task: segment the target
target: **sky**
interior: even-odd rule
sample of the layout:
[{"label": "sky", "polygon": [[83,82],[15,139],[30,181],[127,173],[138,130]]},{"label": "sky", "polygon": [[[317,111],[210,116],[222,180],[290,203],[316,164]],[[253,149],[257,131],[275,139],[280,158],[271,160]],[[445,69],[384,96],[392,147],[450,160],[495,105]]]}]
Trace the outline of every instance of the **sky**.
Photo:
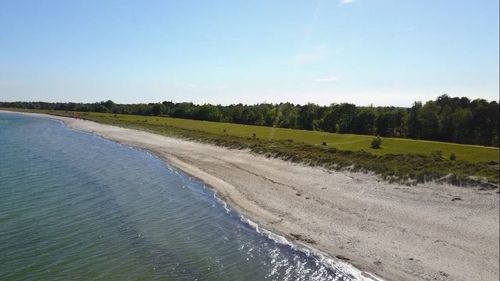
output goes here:
[{"label": "sky", "polygon": [[333,103],[350,102],[359,105],[384,105],[409,106],[415,101],[427,101],[443,94],[499,100],[499,0],[493,0],[264,0],[215,0],[211,1],[123,0],[118,1],[86,0],[77,1],[57,0],[0,0],[0,101],[96,102],[110,99],[118,103],[145,103],[166,101],[223,104],[241,103],[288,102],[304,104],[310,102],[326,105]]}]

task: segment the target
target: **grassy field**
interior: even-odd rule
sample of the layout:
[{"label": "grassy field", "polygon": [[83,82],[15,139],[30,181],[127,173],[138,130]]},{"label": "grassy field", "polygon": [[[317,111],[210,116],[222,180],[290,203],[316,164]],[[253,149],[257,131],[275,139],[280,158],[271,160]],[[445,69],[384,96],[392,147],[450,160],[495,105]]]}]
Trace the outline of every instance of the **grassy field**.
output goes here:
[{"label": "grassy field", "polygon": [[377,155],[388,154],[420,154],[429,155],[435,151],[441,151],[444,157],[449,157],[451,153],[455,153],[457,159],[470,162],[481,162],[498,161],[499,157],[499,151],[497,148],[439,142],[394,138],[383,138],[382,149],[372,149],[369,145],[374,136],[361,135],[328,133],[315,131],[298,130],[226,123],[182,119],[163,117],[128,115],[120,115],[96,113],[88,113],[86,117],[98,118],[102,120],[109,119],[108,121],[112,121],[120,123],[147,123],[151,125],[160,125],[204,132],[221,136],[227,135],[244,138],[253,137],[254,132],[257,138],[267,140],[293,140],[293,142],[314,145],[321,145],[325,141],[327,146],[336,148],[340,150],[360,151],[361,150]]},{"label": "grassy field", "polygon": [[[418,182],[445,178],[449,182],[457,184],[468,182],[498,184],[498,172],[499,148],[427,141],[391,138],[383,138],[382,149],[373,149],[369,146],[373,136],[345,134],[336,134],[320,132],[235,124],[192,120],[153,116],[123,115],[118,114],[53,111],[38,111],[38,112],[82,118],[102,123],[150,131],[159,134],[188,138],[233,148],[248,148],[255,152],[292,161],[324,166],[333,169],[351,168],[372,171],[389,181]],[[456,154],[456,161],[448,160],[451,153]],[[435,154],[438,150],[442,154]]]}]

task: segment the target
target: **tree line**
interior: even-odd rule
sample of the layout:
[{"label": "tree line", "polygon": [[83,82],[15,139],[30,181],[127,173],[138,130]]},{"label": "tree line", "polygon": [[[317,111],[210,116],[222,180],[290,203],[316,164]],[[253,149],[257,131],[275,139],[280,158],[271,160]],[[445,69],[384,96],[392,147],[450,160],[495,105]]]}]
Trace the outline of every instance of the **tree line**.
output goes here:
[{"label": "tree line", "polygon": [[332,104],[328,106],[322,106],[312,103],[303,105],[288,103],[282,103],[276,104],[264,103],[254,105],[234,104],[225,106],[206,104],[199,105],[188,102],[174,103],[170,101],[165,101],[160,103],[138,104],[117,104],[110,100],[96,103],[57,103],[35,102],[0,102],[0,107],[91,112],[102,112],[106,113],[163,116],[221,122],[310,130],[315,130],[336,133],[346,133],[376,135],[387,137],[397,137],[494,146],[499,146],[499,105],[497,101],[487,101],[483,99],[470,100],[466,97],[451,97],[447,95],[442,95],[435,99],[425,102],[415,102],[411,108],[395,107],[388,107],[358,106],[348,103]]}]

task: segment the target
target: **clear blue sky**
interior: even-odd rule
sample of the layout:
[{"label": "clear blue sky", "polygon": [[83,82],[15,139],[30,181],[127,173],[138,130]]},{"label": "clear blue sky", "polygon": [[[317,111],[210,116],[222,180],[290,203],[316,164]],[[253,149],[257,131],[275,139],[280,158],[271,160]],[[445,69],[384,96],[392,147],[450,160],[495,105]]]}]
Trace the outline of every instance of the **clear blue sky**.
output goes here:
[{"label": "clear blue sky", "polygon": [[166,100],[218,103],[224,104],[290,101],[296,103],[316,102],[323,105],[338,102],[351,102],[361,105],[409,105],[416,100],[429,100],[442,94],[499,100],[499,0],[493,0],[314,0],[294,1],[290,0],[166,1],[112,1],[90,0],[73,1],[23,0],[0,0],[0,100],[95,102],[110,99],[120,103],[155,102]]}]

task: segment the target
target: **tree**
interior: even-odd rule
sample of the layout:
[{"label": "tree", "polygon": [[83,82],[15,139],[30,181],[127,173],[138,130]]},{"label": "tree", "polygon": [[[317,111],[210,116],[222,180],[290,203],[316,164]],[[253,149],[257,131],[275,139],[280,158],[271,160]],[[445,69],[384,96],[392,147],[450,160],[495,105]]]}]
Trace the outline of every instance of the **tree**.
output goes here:
[{"label": "tree", "polygon": [[428,101],[422,108],[420,114],[420,118],[422,126],[421,138],[426,139],[434,139],[438,138],[439,134],[438,135],[439,129],[439,124],[438,113],[439,109],[433,101]]},{"label": "tree", "polygon": [[375,120],[377,116],[375,110],[371,107],[367,108],[358,110],[354,119],[353,124],[353,132],[359,134],[373,134],[375,129]]},{"label": "tree", "polygon": [[278,123],[279,127],[288,128],[295,128],[297,127],[297,123],[298,115],[296,107],[293,104],[289,103],[279,104],[279,110],[281,113],[278,117]]},{"label": "tree", "polygon": [[353,123],[356,113],[356,106],[353,104],[343,103],[338,107],[339,115],[339,132],[342,133],[349,133],[353,131],[353,127],[354,121]]},{"label": "tree", "polygon": [[324,116],[320,121],[319,125],[321,129],[327,132],[333,132],[331,133],[337,132],[337,123],[339,119],[338,110],[338,105],[334,104],[332,104],[326,111],[325,115]]},{"label": "tree", "polygon": [[421,132],[422,126],[420,118],[420,112],[422,108],[422,103],[420,102],[415,102],[411,108],[409,112],[408,121],[408,136],[411,138],[416,138],[414,139],[421,137]]},{"label": "tree", "polygon": [[300,107],[298,116],[297,120],[297,124],[300,129],[311,130],[315,128],[314,124],[314,120],[318,119],[317,118],[317,114],[319,106],[315,104],[311,103],[307,103],[309,104]]}]

